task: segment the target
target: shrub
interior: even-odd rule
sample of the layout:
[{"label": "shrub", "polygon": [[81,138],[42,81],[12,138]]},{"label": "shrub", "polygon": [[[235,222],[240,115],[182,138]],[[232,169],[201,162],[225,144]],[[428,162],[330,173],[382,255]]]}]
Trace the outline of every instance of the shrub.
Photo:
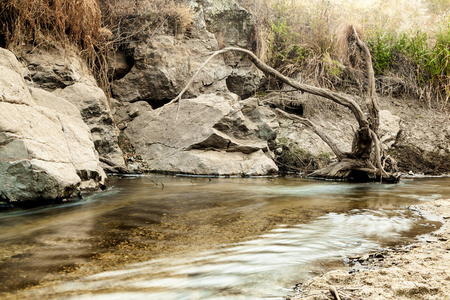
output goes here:
[{"label": "shrub", "polygon": [[[450,24],[433,37],[423,31],[418,31],[414,34],[410,35],[403,33],[396,37],[389,33],[379,34],[374,38],[369,41],[373,57],[375,71],[377,75],[382,75],[393,74],[406,80],[413,78],[415,96],[421,98],[427,102],[429,106],[432,106],[432,99],[436,99],[438,104],[445,108],[450,95],[449,87],[450,83]],[[405,66],[410,68],[410,70],[405,70]]]}]

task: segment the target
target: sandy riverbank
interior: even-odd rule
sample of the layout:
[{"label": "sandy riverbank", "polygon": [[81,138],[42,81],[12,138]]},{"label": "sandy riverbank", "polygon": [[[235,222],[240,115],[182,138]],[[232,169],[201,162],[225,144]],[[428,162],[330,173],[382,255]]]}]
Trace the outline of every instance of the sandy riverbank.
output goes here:
[{"label": "sandy riverbank", "polygon": [[[288,299],[294,300],[305,299],[311,300],[324,299],[415,299],[450,299],[450,199],[442,199],[410,207],[424,215],[432,215],[442,221],[443,225],[438,231],[426,236],[420,242],[391,251],[382,252],[367,256],[359,259],[364,266],[350,270],[337,270],[328,272],[321,276],[313,278],[299,287],[299,294]],[[337,291],[338,296],[333,296],[329,289]]]}]

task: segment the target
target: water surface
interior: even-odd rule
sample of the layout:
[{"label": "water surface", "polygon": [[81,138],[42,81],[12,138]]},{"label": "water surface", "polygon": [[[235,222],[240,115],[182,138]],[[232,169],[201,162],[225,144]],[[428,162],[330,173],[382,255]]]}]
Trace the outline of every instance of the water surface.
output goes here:
[{"label": "water surface", "polygon": [[409,205],[440,198],[450,198],[450,178],[406,179],[395,185],[338,183],[295,178],[187,178],[153,175],[144,177],[111,178],[108,191],[89,196],[80,201],[31,209],[15,209],[0,213],[0,292],[5,298],[98,299],[281,299],[289,293],[295,284],[326,270],[346,256],[362,254],[379,248],[409,242],[416,236],[436,229],[440,223],[422,219],[407,209]]}]

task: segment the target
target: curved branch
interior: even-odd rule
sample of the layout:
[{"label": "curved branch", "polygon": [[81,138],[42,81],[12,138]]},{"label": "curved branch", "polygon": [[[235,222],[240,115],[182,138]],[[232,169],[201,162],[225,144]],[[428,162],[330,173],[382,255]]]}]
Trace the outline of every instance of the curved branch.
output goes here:
[{"label": "curved branch", "polygon": [[298,90],[326,98],[336,103],[344,106],[350,109],[357,120],[360,127],[364,127],[368,125],[368,122],[360,106],[352,99],[344,95],[325,89],[297,82],[290,78],[283,75],[279,72],[261,61],[255,54],[248,50],[236,47],[228,47],[213,53],[193,76],[184,89],[171,101],[168,104],[175,102],[180,100],[182,96],[187,90],[193,82],[195,78],[210,60],[218,55],[232,51],[240,52],[248,55],[250,60],[254,63],[256,67],[265,73],[273,76],[284,83],[289,85]]},{"label": "curved branch", "polygon": [[331,148],[334,154],[335,154],[339,161],[347,157],[345,153],[339,149],[336,143],[324,132],[315,124],[309,120],[298,116],[287,113],[282,110],[277,108],[276,111],[289,119],[297,121],[313,131],[314,132]]},{"label": "curved branch", "polygon": [[370,51],[366,43],[365,43],[360,39],[354,26],[351,26],[356,43],[363,53],[366,64],[366,68],[368,79],[368,96],[366,99],[366,105],[368,109],[371,118],[370,122],[370,126],[373,131],[378,135],[379,121],[379,110],[376,93],[376,89],[374,71]]}]

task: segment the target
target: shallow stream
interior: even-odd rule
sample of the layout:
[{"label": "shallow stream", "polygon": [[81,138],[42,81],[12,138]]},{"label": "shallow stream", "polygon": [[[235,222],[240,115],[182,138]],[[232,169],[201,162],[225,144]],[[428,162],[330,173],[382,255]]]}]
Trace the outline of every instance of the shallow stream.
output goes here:
[{"label": "shallow stream", "polygon": [[341,267],[343,257],[359,255],[385,247],[411,242],[418,236],[437,229],[441,223],[422,218],[407,209],[409,205],[440,198],[450,198],[450,178],[427,178],[405,179],[395,185],[341,183],[294,178],[193,178],[152,175],[143,177],[111,178],[109,190],[88,196],[79,201],[29,209],[16,209],[0,212],[0,294],[1,298],[41,299],[281,299],[291,293],[296,284],[333,267]]}]

